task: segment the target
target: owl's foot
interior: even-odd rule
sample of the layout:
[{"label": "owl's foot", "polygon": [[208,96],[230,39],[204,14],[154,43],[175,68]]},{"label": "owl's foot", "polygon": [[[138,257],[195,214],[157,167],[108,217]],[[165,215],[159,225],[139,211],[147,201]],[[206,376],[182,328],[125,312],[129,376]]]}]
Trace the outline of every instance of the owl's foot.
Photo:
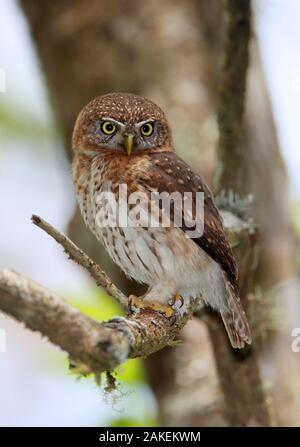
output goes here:
[{"label": "owl's foot", "polygon": [[129,298],[129,307],[131,311],[133,309],[131,308],[146,309],[151,309],[155,311],[159,312],[166,316],[168,318],[172,317],[174,313],[174,311],[172,307],[168,305],[164,305],[164,304],[157,301],[146,301],[141,298],[134,295],[130,295]]},{"label": "owl's foot", "polygon": [[152,309],[163,314],[164,315],[168,318],[172,317],[174,313],[174,311],[172,307],[168,305],[165,305],[157,301],[147,302],[147,307]]},{"label": "owl's foot", "polygon": [[179,302],[181,304],[178,307],[179,309],[183,307],[184,303],[184,300],[182,296],[178,293],[177,293],[172,300],[169,301],[171,307],[172,305],[172,308],[175,304]]},{"label": "owl's foot", "polygon": [[134,308],[140,309],[144,309],[145,307],[145,305],[143,299],[134,295],[130,295],[129,298],[129,308],[131,311],[135,309]]}]

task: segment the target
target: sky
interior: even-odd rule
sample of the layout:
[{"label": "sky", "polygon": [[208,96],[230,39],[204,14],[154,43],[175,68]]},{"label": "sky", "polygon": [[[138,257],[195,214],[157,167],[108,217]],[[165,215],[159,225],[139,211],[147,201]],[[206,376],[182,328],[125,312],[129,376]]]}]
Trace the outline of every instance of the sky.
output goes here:
[{"label": "sky", "polygon": [[273,108],[273,112],[281,148],[289,175],[292,197],[300,198],[300,178],[299,174],[300,160],[300,25],[300,0],[256,0],[255,5],[256,29],[267,83]]}]

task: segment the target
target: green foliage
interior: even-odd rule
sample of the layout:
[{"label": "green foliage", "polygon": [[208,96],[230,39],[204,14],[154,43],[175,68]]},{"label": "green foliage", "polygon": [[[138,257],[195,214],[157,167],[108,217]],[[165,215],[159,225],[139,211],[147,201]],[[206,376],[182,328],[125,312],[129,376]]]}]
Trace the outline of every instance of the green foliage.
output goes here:
[{"label": "green foliage", "polygon": [[117,370],[117,374],[118,380],[123,381],[121,382],[132,383],[141,382],[145,381],[145,372],[142,361],[139,359],[130,359],[123,365]]},{"label": "green foliage", "polygon": [[48,139],[56,137],[56,133],[53,128],[52,128],[45,123],[36,120],[25,114],[20,113],[17,108],[13,109],[6,103],[2,102],[0,105],[0,127],[2,131],[9,135],[12,135],[16,137],[28,138],[32,138],[41,139],[39,138]]},{"label": "green foliage", "polygon": [[84,297],[71,297],[67,300],[85,314],[98,321],[101,321],[109,319],[117,315],[123,314],[123,310],[116,300],[109,296],[103,291],[96,287],[92,287],[88,289]]}]

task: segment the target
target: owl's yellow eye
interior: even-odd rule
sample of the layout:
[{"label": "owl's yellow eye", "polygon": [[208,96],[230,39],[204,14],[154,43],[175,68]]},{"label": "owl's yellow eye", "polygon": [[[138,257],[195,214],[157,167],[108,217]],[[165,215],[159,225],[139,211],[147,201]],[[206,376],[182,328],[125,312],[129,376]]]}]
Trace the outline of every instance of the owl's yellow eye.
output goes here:
[{"label": "owl's yellow eye", "polygon": [[116,131],[117,127],[110,121],[104,121],[101,125],[101,129],[104,134],[108,135],[112,135]]},{"label": "owl's yellow eye", "polygon": [[151,136],[154,130],[154,124],[150,122],[146,123],[144,123],[141,127],[141,133],[142,135],[147,137]]}]

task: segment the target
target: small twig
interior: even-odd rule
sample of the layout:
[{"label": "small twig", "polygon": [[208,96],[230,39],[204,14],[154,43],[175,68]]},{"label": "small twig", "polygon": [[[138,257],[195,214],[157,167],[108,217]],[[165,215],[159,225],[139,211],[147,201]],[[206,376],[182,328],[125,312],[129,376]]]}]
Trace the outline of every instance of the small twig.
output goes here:
[{"label": "small twig", "polygon": [[97,285],[103,287],[109,295],[117,299],[124,308],[127,308],[128,304],[128,299],[112,282],[106,273],[85,253],[66,236],[61,233],[50,224],[37,215],[32,215],[31,219],[34,224],[43,230],[57,241],[64,249],[71,259],[84,268],[90,273],[91,277],[95,280]]}]

